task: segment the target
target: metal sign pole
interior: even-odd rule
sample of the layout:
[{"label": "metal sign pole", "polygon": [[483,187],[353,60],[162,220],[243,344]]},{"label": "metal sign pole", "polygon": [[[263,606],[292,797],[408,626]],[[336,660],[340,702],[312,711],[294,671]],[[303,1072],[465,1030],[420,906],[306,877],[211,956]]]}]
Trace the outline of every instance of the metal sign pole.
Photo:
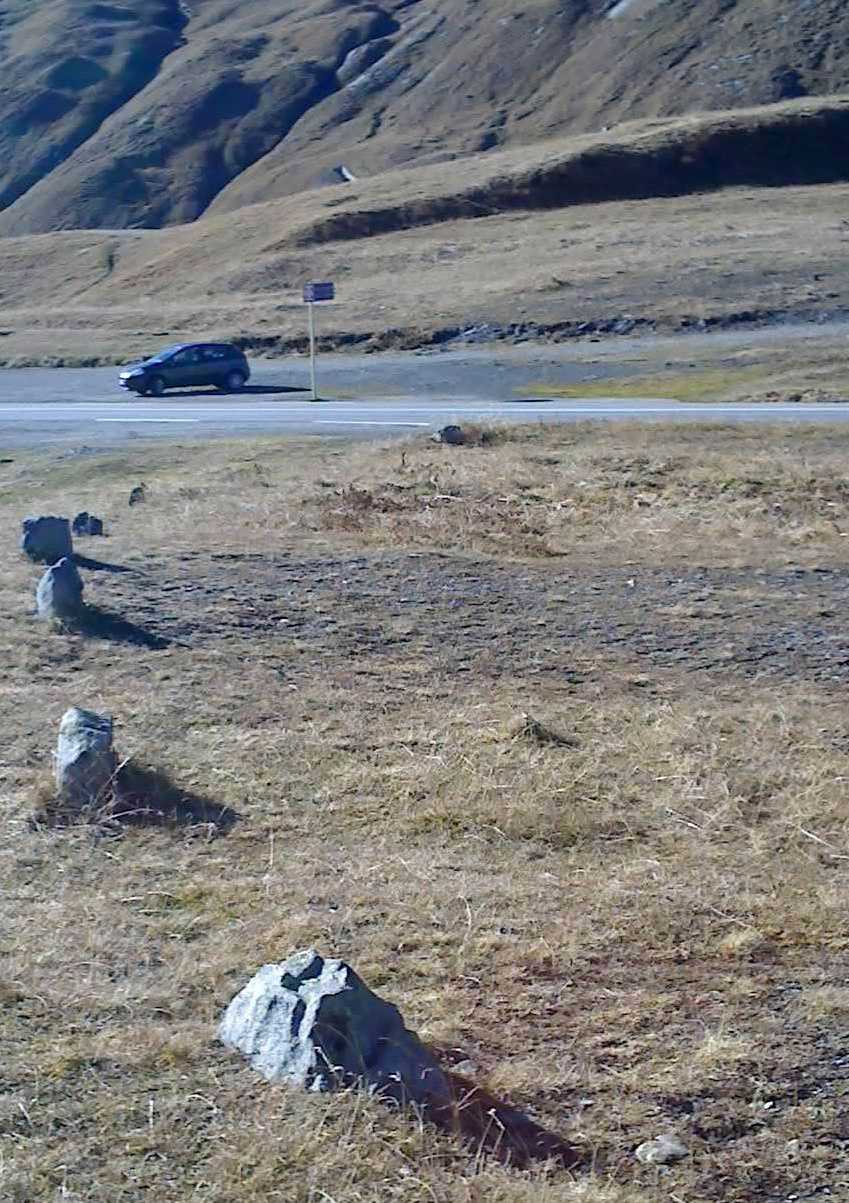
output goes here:
[{"label": "metal sign pole", "polygon": [[316,374],[315,330],[314,309],[314,304],[310,301],[308,305],[309,315],[310,362],[311,382],[311,397],[312,401],[317,401]]},{"label": "metal sign pole", "polygon": [[303,301],[308,305],[309,313],[310,372],[312,401],[318,401],[316,378],[316,350],[314,306],[315,302],[331,301],[335,299],[335,287],[333,282],[307,282],[303,288]]}]

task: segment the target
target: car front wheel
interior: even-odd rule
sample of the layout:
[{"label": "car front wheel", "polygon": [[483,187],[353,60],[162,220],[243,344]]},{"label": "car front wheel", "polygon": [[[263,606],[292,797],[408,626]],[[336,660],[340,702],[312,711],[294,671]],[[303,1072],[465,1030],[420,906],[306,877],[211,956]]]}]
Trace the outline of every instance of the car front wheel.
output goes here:
[{"label": "car front wheel", "polygon": [[162,397],[166,388],[165,380],[160,376],[154,376],[148,383],[147,389],[154,397]]}]

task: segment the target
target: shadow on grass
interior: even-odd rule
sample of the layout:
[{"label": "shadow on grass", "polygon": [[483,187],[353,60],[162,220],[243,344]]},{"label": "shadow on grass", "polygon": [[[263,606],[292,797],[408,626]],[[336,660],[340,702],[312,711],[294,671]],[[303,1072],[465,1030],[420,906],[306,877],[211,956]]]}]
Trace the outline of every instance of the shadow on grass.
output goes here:
[{"label": "shadow on grass", "polygon": [[88,557],[79,553],[74,553],[73,559],[78,568],[86,569],[92,571],[100,571],[115,574],[132,573],[133,569],[125,566],[113,564]]},{"label": "shadow on grass", "polygon": [[82,810],[70,809],[62,804],[49,787],[43,789],[29,820],[30,829],[67,829],[83,826],[91,828],[98,839],[119,836],[126,828],[135,827],[185,829],[210,839],[228,834],[241,817],[232,808],[180,787],[162,770],[128,761],[120,766],[109,790],[94,804]]},{"label": "shadow on grass", "polygon": [[583,1158],[582,1151],[557,1133],[542,1126],[522,1111],[484,1089],[468,1078],[447,1067],[444,1071],[449,1087],[449,1099],[435,1098],[425,1103],[424,1113],[435,1125],[469,1143],[480,1151],[485,1151],[499,1161],[519,1169],[525,1169],[537,1162],[554,1162],[567,1169],[575,1167]]},{"label": "shadow on grass", "polygon": [[209,836],[227,835],[241,816],[231,808],[178,786],[165,771],[128,761],[119,770],[116,782],[115,798],[110,808],[109,817],[111,822],[129,826],[158,827],[205,827]]},{"label": "shadow on grass", "polygon": [[93,605],[87,604],[69,626],[76,633],[117,643],[128,644],[153,650],[163,650],[171,645],[171,641],[155,634],[136,624]]}]

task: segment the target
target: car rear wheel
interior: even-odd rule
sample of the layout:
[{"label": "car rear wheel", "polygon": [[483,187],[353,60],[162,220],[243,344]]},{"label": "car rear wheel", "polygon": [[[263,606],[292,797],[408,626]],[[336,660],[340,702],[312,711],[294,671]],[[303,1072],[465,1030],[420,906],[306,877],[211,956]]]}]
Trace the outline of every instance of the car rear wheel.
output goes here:
[{"label": "car rear wheel", "polygon": [[166,387],[165,381],[162,377],[157,375],[152,378],[148,384],[147,389],[154,397],[160,397],[164,394]]},{"label": "car rear wheel", "polygon": [[224,387],[227,392],[238,392],[244,387],[246,380],[244,373],[238,370],[234,370],[227,375],[224,382]]}]

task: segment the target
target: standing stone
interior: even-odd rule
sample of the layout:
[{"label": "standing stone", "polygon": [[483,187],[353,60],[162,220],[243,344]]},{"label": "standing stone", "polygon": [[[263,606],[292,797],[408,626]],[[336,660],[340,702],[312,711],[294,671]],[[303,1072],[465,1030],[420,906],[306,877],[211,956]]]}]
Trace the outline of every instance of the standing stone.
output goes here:
[{"label": "standing stone", "polygon": [[431,1103],[450,1100],[451,1086],[432,1053],[406,1027],[397,1008],[371,992],[351,968],[337,959],[325,959],[313,949],[299,951],[281,963],[264,965],[230,1003],[219,1026],[219,1038],[226,1046],[240,1051],[264,1077],[314,1091],[327,1091],[356,1083],[379,1095],[405,1102]]},{"label": "standing stone", "polygon": [[83,582],[73,560],[65,556],[59,562],[48,568],[39,581],[36,590],[36,604],[39,617],[50,619],[67,620],[78,616],[82,607]]},{"label": "standing stone", "polygon": [[76,515],[72,524],[72,529],[74,534],[93,536],[99,536],[103,535],[103,523],[101,519],[84,511]]},{"label": "standing stone", "polygon": [[103,803],[108,798],[117,768],[116,756],[112,746],[113,725],[111,716],[77,708],[71,708],[65,712],[60,725],[56,758],[56,781],[58,801],[71,811],[81,811]]},{"label": "standing stone", "polygon": [[50,516],[30,517],[23,520],[22,527],[21,549],[33,561],[54,564],[65,556],[70,557],[73,553],[70,525],[66,518]]},{"label": "standing stone", "polygon": [[454,446],[463,445],[465,442],[465,434],[461,426],[455,425],[447,425],[439,431],[439,437],[440,441],[446,444]]}]

